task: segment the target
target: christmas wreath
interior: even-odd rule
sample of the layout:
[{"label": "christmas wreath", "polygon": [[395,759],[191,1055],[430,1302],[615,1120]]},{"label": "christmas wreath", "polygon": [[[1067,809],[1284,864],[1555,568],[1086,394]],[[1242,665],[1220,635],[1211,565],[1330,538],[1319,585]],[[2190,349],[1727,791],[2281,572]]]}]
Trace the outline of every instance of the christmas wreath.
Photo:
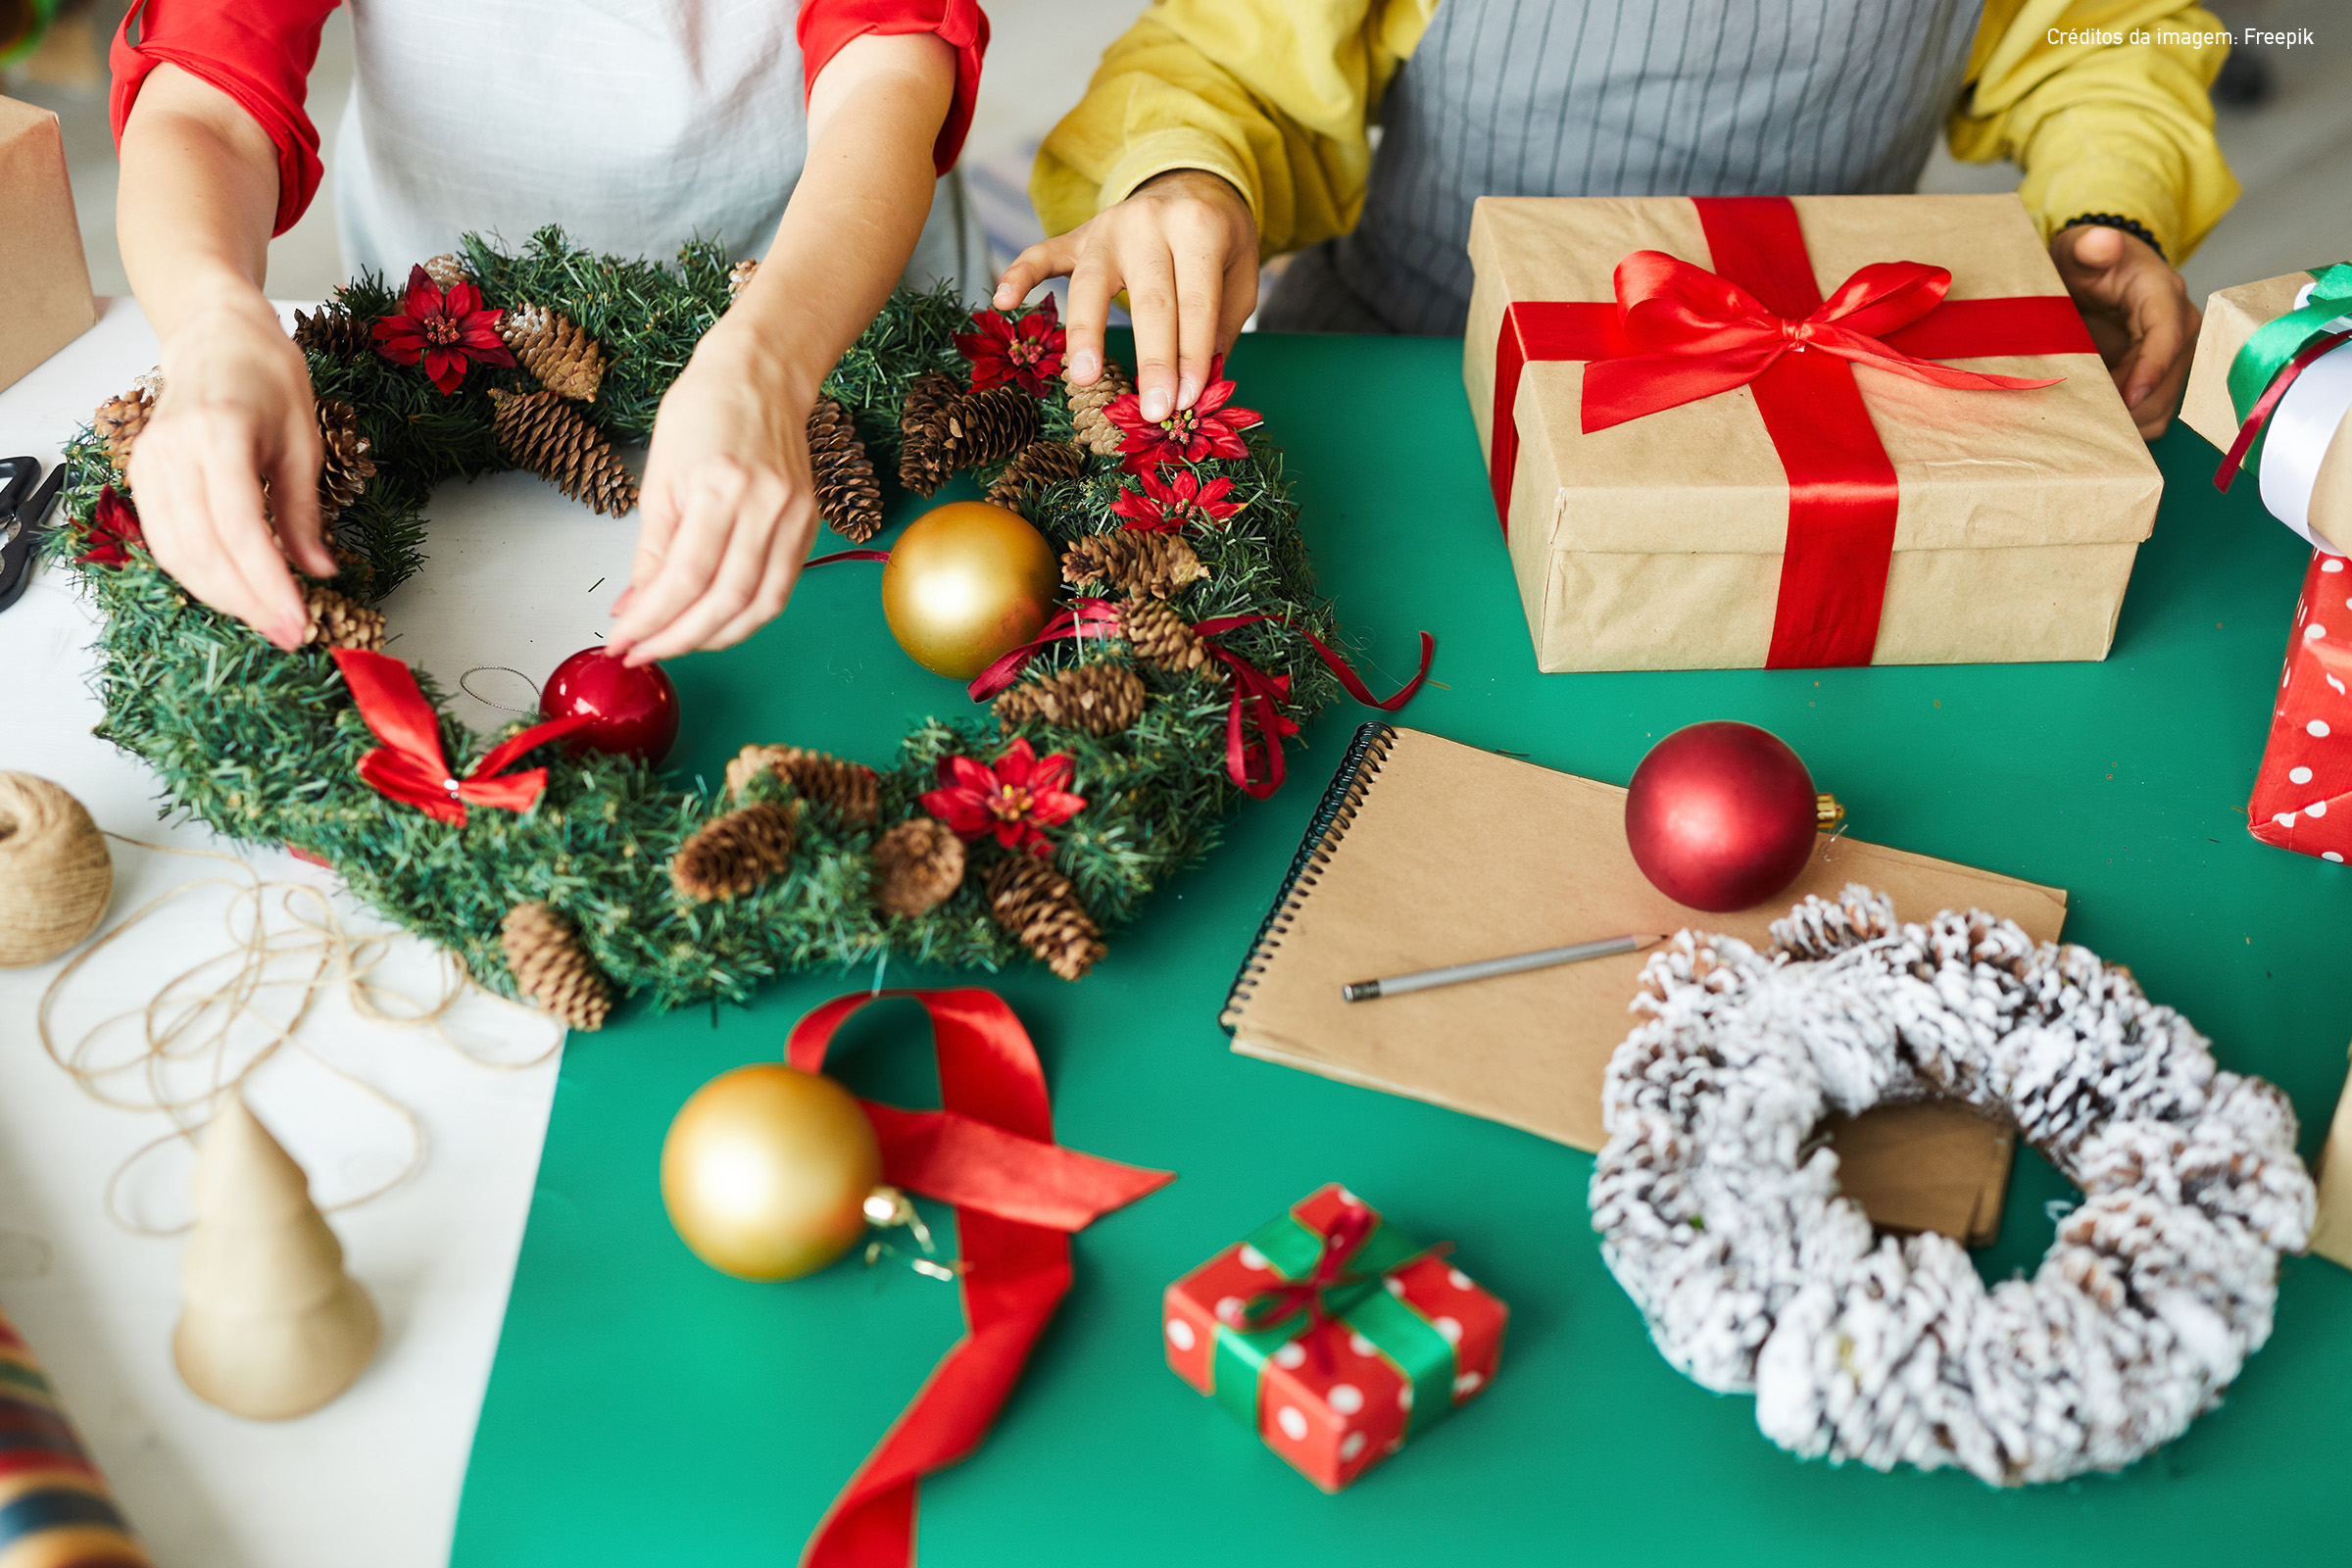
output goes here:
[{"label": "christmas wreath", "polygon": [[972,687],[988,708],[914,725],[894,764],[879,768],[784,744],[747,745],[717,789],[681,792],[644,761],[566,751],[564,720],[476,738],[452,716],[431,678],[383,653],[381,599],[418,566],[431,489],[443,479],[525,467],[601,512],[626,512],[636,488],[613,444],[649,437],[662,394],[751,273],[710,245],[688,246],[674,267],[596,256],[548,228],[513,255],[477,239],[414,270],[404,290],[364,275],[299,322],[325,453],[318,492],[342,572],[305,586],[310,637],[290,654],[189,598],[145,553],[125,467],[157,390],[147,383],[106,404],[74,445],[61,550],[76,563],[103,614],[98,680],[106,736],[154,766],[172,807],[236,840],[284,846],[328,865],[374,907],[579,1027],[598,1027],[617,995],[642,994],[658,1006],[743,997],[777,972],[883,957],[994,968],[1027,953],[1076,980],[1149,890],[1213,846],[1226,808],[1282,781],[1282,740],[1357,679],[1329,648],[1333,617],[1315,593],[1279,456],[1223,379],[1184,415],[1148,422],[1123,373],[1065,393],[1054,309],[968,314],[949,290],[899,292],[829,376],[808,426],[814,484],[824,520],[859,545],[882,527],[880,464],[920,496],[965,469],[1060,548],[1065,580],[1081,597]]},{"label": "christmas wreath", "polygon": [[[1786,1449],[1882,1468],[1959,1466],[1994,1485],[2047,1481],[2125,1465],[2176,1436],[2212,1403],[2270,1334],[2278,1253],[2303,1248],[2316,1208],[2288,1102],[2267,1081],[2217,1070],[2207,1041],[2174,1010],[2149,1004],[2129,973],[2075,946],[2035,945],[2013,923],[1971,911],[1899,927],[1886,899],[1851,887],[1837,905],[1811,898],[1772,928],[1776,950],[1762,955],[1733,938],[1683,933],[1644,968],[1643,1023],[1615,1053],[1604,1084],[1607,1142],[1591,1179],[1591,1210],[1606,1260],[1675,1367],[1715,1392],[1754,1391],[1759,1429]],[[1824,1116],[1927,1096],[1952,1098],[2008,1119],[2082,1192],[2036,1273],[1986,1289],[1963,1248],[1938,1234],[1878,1237],[1858,1204],[1838,1195],[1836,1156],[1814,1138]]]}]

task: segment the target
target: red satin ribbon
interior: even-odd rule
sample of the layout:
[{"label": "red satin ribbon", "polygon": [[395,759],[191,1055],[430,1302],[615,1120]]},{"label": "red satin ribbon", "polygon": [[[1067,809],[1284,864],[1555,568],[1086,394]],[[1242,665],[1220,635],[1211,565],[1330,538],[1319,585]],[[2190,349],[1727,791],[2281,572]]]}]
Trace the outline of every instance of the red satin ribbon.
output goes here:
[{"label": "red satin ribbon", "polygon": [[868,549],[852,549],[810,559],[804,563],[804,569],[843,563],[863,562],[874,562],[887,563],[890,558],[890,552],[886,550]]},{"label": "red satin ribbon", "polygon": [[1059,640],[1081,640],[1090,635],[1110,639],[1122,634],[1118,605],[1101,598],[1081,598],[1073,606],[1057,612],[1037,638],[1014,649],[998,659],[968,683],[967,690],[973,702],[985,702],[1010,686],[1030,659],[1039,650]]},{"label": "red satin ribbon", "polygon": [[594,714],[572,714],[526,728],[487,752],[463,778],[454,777],[445,760],[436,711],[423,697],[409,666],[390,656],[367,650],[337,648],[331,652],[366,724],[383,744],[364,756],[359,764],[360,776],[382,795],[412,805],[445,824],[464,825],[467,804],[523,812],[544,793],[547,774],[543,767],[506,775],[503,770],[536,747],[594,722]]},{"label": "red satin ribbon", "polygon": [[2309,366],[2347,341],[2352,341],[2352,331],[2336,331],[2312,339],[2274,378],[2248,414],[2215,476],[2216,488],[2227,494],[2247,456],[2286,393]]},{"label": "red satin ribbon", "polygon": [[1396,712],[1408,703],[1426,679],[1434,657],[1434,636],[1421,632],[1421,656],[1416,674],[1391,698],[1378,700],[1344,658],[1313,635],[1279,615],[1259,613],[1209,618],[1191,627],[1203,640],[1208,654],[1229,671],[1231,690],[1227,719],[1227,772],[1234,784],[1254,799],[1265,800],[1277,792],[1287,776],[1281,743],[1300,728],[1282,709],[1289,699],[1290,677],[1268,675],[1237,654],[1210,639],[1223,632],[1267,620],[1279,621],[1305,639],[1352,698],[1379,710]]},{"label": "red satin ribbon", "polygon": [[1499,332],[1490,444],[1492,491],[1505,534],[1517,454],[1516,398],[1526,364],[1550,360],[1587,360],[1583,426],[1591,431],[1743,385],[1750,387],[1790,484],[1789,517],[1768,668],[1868,664],[1875,649],[1899,498],[1896,476],[1861,397],[1852,367],[1858,364],[1963,391],[2026,389],[2050,382],[1968,372],[1926,363],[1937,359],[2096,352],[2077,311],[2064,295],[1947,301],[1948,272],[1917,263],[1875,264],[1860,270],[1825,301],[1819,291],[1794,207],[1784,197],[1693,198],[1715,268],[1712,273],[1657,252],[1636,252],[1616,270],[1617,303],[1525,302],[1507,306]]},{"label": "red satin ribbon", "polygon": [[919,1112],[860,1101],[880,1139],[886,1182],[955,1203],[962,1270],[959,1285],[968,1332],[945,1356],[898,1421],[853,1476],[812,1535],[801,1560],[807,1568],[905,1568],[912,1562],[914,1518],[920,1478],[965,1457],[982,1441],[1072,1278],[1067,1233],[1164,1185],[1174,1176],[1104,1160],[1054,1145],[1047,1085],[1034,1047],[1009,1006],[991,991],[967,989],[849,994],[816,1008],[793,1027],[786,1052],[792,1066],[818,1072],[835,1032],[848,1017],[880,997],[911,997],[931,1015],[944,1109]]}]

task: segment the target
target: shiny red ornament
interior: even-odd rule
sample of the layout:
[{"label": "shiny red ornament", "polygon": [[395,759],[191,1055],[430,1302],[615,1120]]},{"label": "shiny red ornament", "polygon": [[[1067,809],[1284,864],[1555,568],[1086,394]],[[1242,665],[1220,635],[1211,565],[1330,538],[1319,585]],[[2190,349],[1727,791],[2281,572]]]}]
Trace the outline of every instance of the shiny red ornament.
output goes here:
[{"label": "shiny red ornament", "polygon": [[1653,885],[1681,906],[1722,913],[1753,907],[1786,889],[1802,872],[1810,858],[1823,806],[1806,766],[1788,745],[1766,730],[1738,721],[1709,721],[1681,728],[1656,744],[1637,768],[1626,800],[1626,836],[1636,862]]},{"label": "shiny red ornament", "polygon": [[680,708],[675,686],[659,664],[630,667],[607,650],[599,647],[580,651],[561,662],[547,682],[541,696],[541,710],[550,718],[586,713],[593,721],[570,735],[565,744],[573,750],[635,758],[657,766],[669,752],[680,730]]}]

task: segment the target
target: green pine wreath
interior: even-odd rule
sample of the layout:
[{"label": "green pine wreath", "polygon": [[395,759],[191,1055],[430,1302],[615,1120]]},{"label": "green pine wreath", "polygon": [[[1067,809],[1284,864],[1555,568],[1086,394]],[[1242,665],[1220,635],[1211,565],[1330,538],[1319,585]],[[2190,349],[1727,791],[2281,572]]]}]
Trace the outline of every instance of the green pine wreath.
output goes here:
[{"label": "green pine wreath", "polygon": [[[473,976],[594,1027],[605,1008],[579,1004],[579,986],[644,998],[657,1007],[746,997],[781,972],[894,959],[994,969],[1024,956],[1022,941],[992,913],[991,886],[1017,851],[978,836],[954,894],[918,914],[876,909],[876,840],[923,812],[950,758],[991,762],[1023,740],[1042,756],[1066,757],[1082,808],[1042,835],[1081,917],[1109,929],[1127,920],[1150,890],[1209,851],[1243,788],[1228,768],[1237,677],[1229,661],[1161,668],[1117,634],[1054,643],[1034,655],[1023,679],[1101,662],[1132,668],[1148,696],[1139,718],[1111,735],[1031,718],[1007,724],[989,707],[914,722],[894,762],[878,761],[871,821],[761,769],[738,790],[685,789],[643,762],[542,746],[519,763],[547,768],[545,794],[524,811],[477,808],[453,826],[372,789],[358,764],[376,743],[324,646],[282,652],[240,622],[193,601],[143,550],[123,469],[128,444],[102,416],[70,445],[66,515],[51,548],[74,562],[103,615],[97,681],[105,736],[156,769],[167,809],[247,844],[288,847],[333,867],[359,899],[460,957]],[[1169,489],[1221,497],[1213,524],[1197,506],[1180,534],[1208,571],[1167,598],[1186,623],[1259,616],[1215,634],[1215,643],[1277,685],[1271,706],[1301,723],[1340,695],[1316,644],[1334,638],[1331,609],[1317,597],[1279,453],[1257,428],[1242,456],[1172,463],[1148,482],[1113,452],[1084,449],[1077,475],[1027,490],[1019,509],[1058,548],[1121,530]],[[372,324],[403,312],[404,293],[367,274],[341,288],[301,336],[317,395],[354,410],[375,468],[331,527],[346,571],[331,584],[358,606],[380,601],[419,565],[435,485],[517,466],[496,436],[493,395],[541,389],[526,365],[472,364],[447,392],[418,365],[390,359]],[[613,442],[649,438],[661,397],[731,299],[729,264],[715,245],[689,245],[673,267],[592,255],[550,227],[510,255],[473,236],[433,270],[453,283],[459,267],[493,311],[537,307],[577,324],[607,361],[593,401],[568,405]],[[884,472],[893,471],[909,386],[933,371],[971,384],[959,332],[1029,346],[1043,335],[1032,315],[972,314],[947,288],[898,292],[824,382]],[[787,806],[795,831],[782,870],[736,897],[688,898],[669,874],[677,850],[713,821],[763,802]],[[571,932],[572,978],[526,975],[502,934],[519,909],[537,934]],[[449,713],[444,693],[416,670],[457,773],[505,736],[474,735]],[[1060,381],[1028,374],[1045,439],[1069,440],[1074,418]]]}]

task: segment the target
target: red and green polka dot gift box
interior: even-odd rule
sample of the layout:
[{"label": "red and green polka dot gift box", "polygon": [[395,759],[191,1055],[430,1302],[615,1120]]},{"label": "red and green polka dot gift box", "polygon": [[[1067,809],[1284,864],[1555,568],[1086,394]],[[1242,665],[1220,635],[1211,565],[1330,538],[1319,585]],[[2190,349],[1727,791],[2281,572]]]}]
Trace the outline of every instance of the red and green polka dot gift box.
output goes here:
[{"label": "red and green polka dot gift box", "polygon": [[1164,1294],[1163,1331],[1169,1365],[1181,1379],[1221,1403],[1295,1468],[1326,1492],[1337,1492],[1486,1388],[1495,1373],[1509,1309],[1445,1257],[1397,1231],[1348,1190],[1333,1183],[1178,1280]]}]

